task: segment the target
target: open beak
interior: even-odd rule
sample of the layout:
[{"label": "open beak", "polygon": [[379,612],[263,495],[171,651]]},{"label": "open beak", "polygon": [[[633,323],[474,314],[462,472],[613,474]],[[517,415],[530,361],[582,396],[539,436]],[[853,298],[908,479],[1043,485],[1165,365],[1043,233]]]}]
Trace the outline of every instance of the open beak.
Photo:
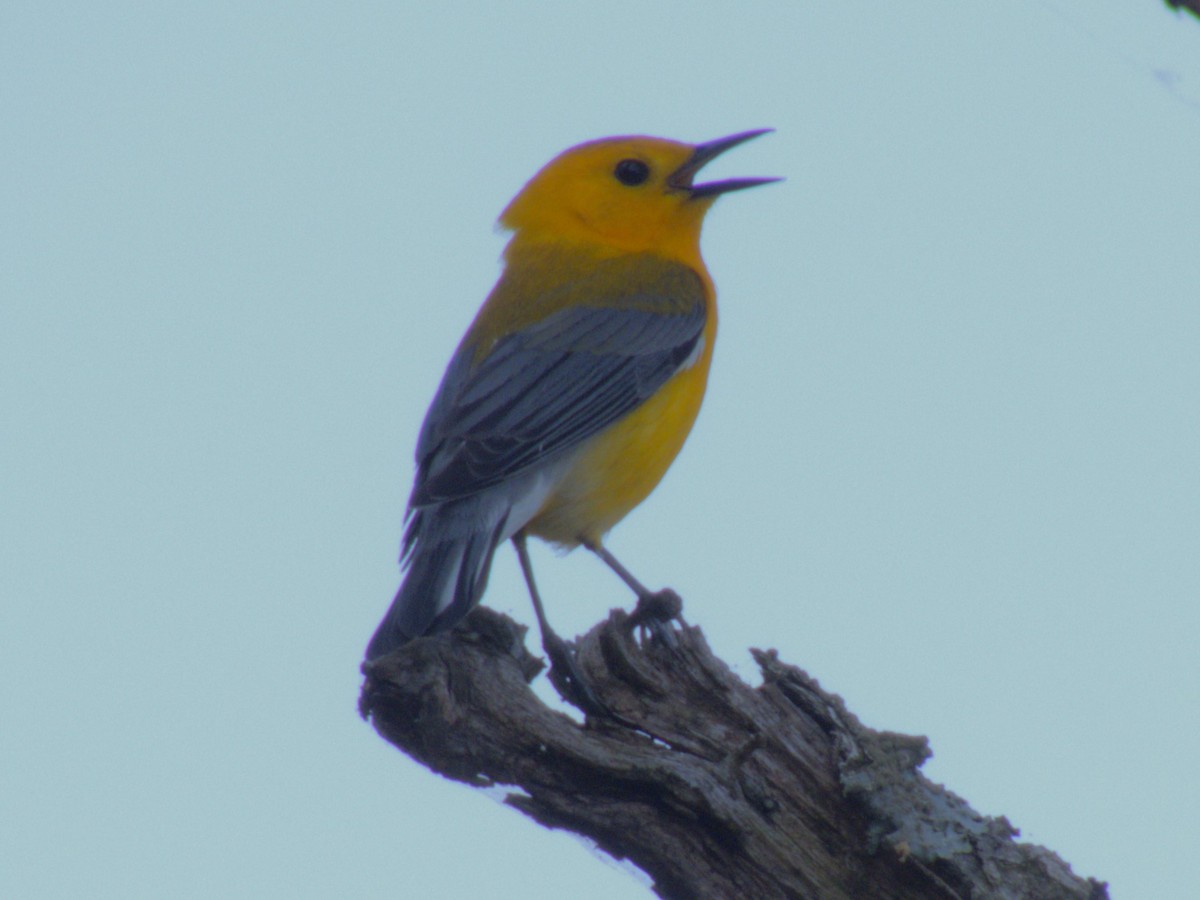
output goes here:
[{"label": "open beak", "polygon": [[692,154],[685,163],[668,177],[667,182],[670,187],[688,192],[691,199],[708,197],[783,180],[775,177],[737,178],[699,184],[693,184],[694,177],[703,166],[719,155],[736,146],[773,130],[768,128],[744,132],[696,145]]}]

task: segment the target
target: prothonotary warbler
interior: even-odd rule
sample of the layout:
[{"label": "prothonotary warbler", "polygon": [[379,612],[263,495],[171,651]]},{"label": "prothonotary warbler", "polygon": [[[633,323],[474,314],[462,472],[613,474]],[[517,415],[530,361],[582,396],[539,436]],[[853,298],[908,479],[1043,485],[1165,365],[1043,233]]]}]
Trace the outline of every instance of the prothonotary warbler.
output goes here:
[{"label": "prothonotary warbler", "polygon": [[716,293],[698,248],[703,219],[718,195],[778,180],[773,178],[739,178],[696,184],[695,173],[717,155],[768,130],[764,128],[694,145],[650,137],[617,137],[587,142],[563,152],[534,176],[504,210],[499,223],[511,232],[502,274],[454,353],[427,413],[416,447],[417,468],[401,558],[407,574],[365,654],[372,661],[414,638],[450,629],[481,600],[494,552],[503,541],[513,540],[534,602],[556,685],[588,703],[567,644],[549,629],[535,586],[525,540],[531,534],[564,548],[585,545],[611,566],[643,599],[649,593],[601,544],[603,536],[654,489],[683,445],[702,403],[717,329]]}]

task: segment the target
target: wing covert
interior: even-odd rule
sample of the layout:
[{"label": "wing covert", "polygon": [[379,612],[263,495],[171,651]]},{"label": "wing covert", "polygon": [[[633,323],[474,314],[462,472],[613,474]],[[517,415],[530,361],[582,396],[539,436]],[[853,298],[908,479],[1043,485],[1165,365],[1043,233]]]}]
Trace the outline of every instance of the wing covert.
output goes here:
[{"label": "wing covert", "polygon": [[619,304],[571,305],[500,338],[478,362],[468,341],[459,348],[432,403],[418,442],[418,472],[409,506],[415,507],[465,497],[498,483],[532,465],[573,448],[636,408],[684,365],[701,340],[706,318],[703,285],[692,271],[676,265],[689,275],[687,297],[680,297],[678,273],[674,273],[669,297],[646,290],[626,291]]}]

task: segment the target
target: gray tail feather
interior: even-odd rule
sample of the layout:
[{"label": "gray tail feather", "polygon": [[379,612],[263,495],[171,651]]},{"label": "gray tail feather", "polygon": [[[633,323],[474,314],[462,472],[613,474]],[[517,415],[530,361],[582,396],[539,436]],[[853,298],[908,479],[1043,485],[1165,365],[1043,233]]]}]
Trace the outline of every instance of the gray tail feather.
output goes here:
[{"label": "gray tail feather", "polygon": [[462,537],[431,541],[417,540],[408,547],[407,573],[391,605],[367,647],[365,660],[373,661],[417,637],[446,631],[462,619],[476,604],[484,593],[493,555],[500,540],[504,521],[492,530],[472,532]]}]

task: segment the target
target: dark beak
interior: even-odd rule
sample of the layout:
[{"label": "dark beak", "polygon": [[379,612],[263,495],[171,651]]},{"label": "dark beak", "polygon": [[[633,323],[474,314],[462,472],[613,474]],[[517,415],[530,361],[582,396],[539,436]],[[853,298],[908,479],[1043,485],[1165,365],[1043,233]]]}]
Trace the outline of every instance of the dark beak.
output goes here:
[{"label": "dark beak", "polygon": [[758,178],[738,178],[700,184],[693,184],[694,177],[703,166],[719,155],[736,146],[773,130],[768,128],[748,131],[697,145],[688,160],[677,170],[668,177],[667,182],[672,188],[687,191],[692,199],[708,197],[783,180],[775,177]]}]

